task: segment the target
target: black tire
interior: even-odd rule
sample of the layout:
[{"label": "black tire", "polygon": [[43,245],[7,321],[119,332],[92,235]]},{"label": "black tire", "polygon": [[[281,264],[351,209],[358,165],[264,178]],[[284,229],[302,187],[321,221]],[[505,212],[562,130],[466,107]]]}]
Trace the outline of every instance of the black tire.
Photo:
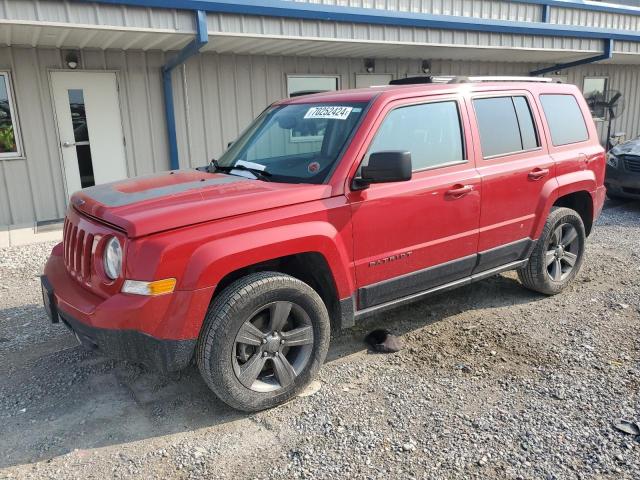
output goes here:
[{"label": "black tire", "polygon": [[[577,212],[571,209],[563,207],[553,207],[548,217],[542,233],[536,244],[527,264],[517,270],[518,276],[524,286],[534,291],[548,295],[554,295],[559,293],[573,280],[580,269],[583,261],[586,241],[586,236],[583,221]],[[560,229],[561,236],[563,231],[570,232],[572,227],[576,235],[574,242],[571,246],[571,251],[567,248],[562,248],[562,242],[557,242],[561,245],[559,249],[552,244],[558,236],[556,232]],[[575,258],[567,256],[575,254]],[[571,267],[568,262],[574,262]],[[548,263],[551,257],[552,263]]]},{"label": "black tire", "polygon": [[[212,391],[223,401],[235,409],[249,412],[263,410],[282,404],[298,394],[313,380],[325,359],[330,339],[330,321],[326,306],[316,291],[305,283],[291,276],[275,272],[261,272],[248,275],[236,281],[223,290],[214,300],[210,306],[197,344],[196,359],[201,374]],[[307,322],[296,331],[305,329],[312,342],[302,346],[293,346],[279,352],[266,351],[272,344],[273,336],[269,337],[268,345],[248,346],[241,340],[248,337],[240,335],[240,329],[247,328],[246,324],[256,318],[265,325],[273,323],[276,315],[272,306],[291,304],[290,313],[285,314],[288,323],[294,322],[298,317]],[[294,365],[286,357],[296,353],[296,349],[305,350],[300,370],[286,380],[291,383],[280,382],[276,367],[276,361]],[[264,383],[259,375],[249,388],[240,381],[242,368],[262,355],[266,356],[261,372],[268,372],[271,365],[271,375],[264,373]],[[239,365],[238,348],[254,349],[244,354],[246,363]],[[254,389],[255,381],[266,387],[276,389],[269,391],[258,391]],[[283,328],[279,328],[282,339],[288,333]]]}]

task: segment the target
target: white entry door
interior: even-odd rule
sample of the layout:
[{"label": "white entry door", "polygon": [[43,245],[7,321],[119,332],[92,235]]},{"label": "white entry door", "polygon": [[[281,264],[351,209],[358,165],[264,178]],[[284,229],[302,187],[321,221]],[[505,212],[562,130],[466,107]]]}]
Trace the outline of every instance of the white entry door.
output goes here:
[{"label": "white entry door", "polygon": [[71,72],[51,72],[53,98],[61,147],[66,184],[67,195],[86,187],[127,178],[127,173],[123,133],[116,74],[111,72]]}]

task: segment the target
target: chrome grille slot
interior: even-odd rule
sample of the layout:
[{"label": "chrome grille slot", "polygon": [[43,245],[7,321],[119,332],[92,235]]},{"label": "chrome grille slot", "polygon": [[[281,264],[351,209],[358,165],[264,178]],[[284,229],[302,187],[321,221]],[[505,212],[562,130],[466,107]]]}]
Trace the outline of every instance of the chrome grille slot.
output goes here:
[{"label": "chrome grille slot", "polygon": [[92,260],[95,235],[87,232],[73,223],[68,217],[65,221],[63,233],[63,253],[65,265],[68,272],[79,281],[85,282],[89,282],[91,278],[92,268]]},{"label": "chrome grille slot", "polygon": [[625,163],[625,167],[627,171],[636,173],[640,173],[640,158],[639,156],[635,156],[625,155],[624,158]]}]

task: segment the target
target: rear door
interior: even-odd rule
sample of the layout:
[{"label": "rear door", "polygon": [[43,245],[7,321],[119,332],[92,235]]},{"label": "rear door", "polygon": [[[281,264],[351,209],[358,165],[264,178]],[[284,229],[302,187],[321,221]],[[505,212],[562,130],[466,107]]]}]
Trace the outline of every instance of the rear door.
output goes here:
[{"label": "rear door", "polygon": [[476,262],[480,200],[480,179],[474,165],[473,157],[468,155],[470,139],[464,100],[458,96],[443,96],[421,100],[411,99],[390,104],[381,114],[369,135],[363,159],[365,165],[370,153],[393,150],[411,151],[414,175],[410,181],[373,185],[364,190],[350,191],[348,195],[352,208],[355,268],[359,292],[359,309],[367,308],[466,277],[470,274]]},{"label": "rear door", "polygon": [[476,165],[482,179],[482,198],[478,252],[479,256],[475,272],[480,272],[525,258],[532,243],[537,217],[544,214],[545,199],[555,190],[555,165],[549,154],[539,127],[541,123],[540,116],[533,98],[527,90],[487,94],[471,95],[470,106],[476,119],[472,127],[477,138]]}]

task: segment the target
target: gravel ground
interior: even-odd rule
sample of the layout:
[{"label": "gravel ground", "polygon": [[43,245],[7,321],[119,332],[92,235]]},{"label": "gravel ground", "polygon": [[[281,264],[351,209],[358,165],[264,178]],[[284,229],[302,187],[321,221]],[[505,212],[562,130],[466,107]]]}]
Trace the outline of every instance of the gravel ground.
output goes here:
[{"label": "gravel ground", "polygon": [[[48,324],[42,309],[37,277],[52,245],[0,249],[0,478],[322,478],[488,478],[603,479],[640,478],[640,440],[616,430],[612,423],[621,418],[640,422],[640,203],[608,204],[589,241],[585,265],[576,282],[562,294],[550,299],[524,290],[511,272],[387,314],[336,337],[314,393],[272,410],[248,416],[230,410],[209,392],[194,367],[170,379],[125,362],[116,362],[82,350],[63,327]],[[361,341],[367,330],[383,324],[403,337],[407,348],[390,356],[368,353]]]}]

